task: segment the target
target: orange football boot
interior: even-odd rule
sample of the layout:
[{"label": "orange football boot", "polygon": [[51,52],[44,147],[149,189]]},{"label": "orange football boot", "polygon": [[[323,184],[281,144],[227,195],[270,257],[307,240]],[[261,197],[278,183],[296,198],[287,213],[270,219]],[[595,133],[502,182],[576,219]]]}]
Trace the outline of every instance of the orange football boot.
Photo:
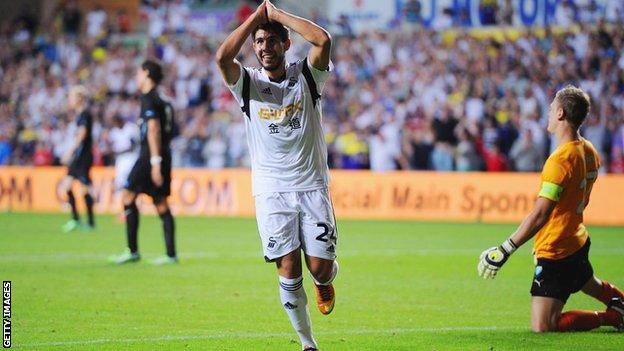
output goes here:
[{"label": "orange football boot", "polygon": [[317,302],[317,306],[319,310],[323,315],[327,315],[331,313],[334,307],[335,301],[335,292],[332,284],[326,285],[316,285],[315,283]]}]

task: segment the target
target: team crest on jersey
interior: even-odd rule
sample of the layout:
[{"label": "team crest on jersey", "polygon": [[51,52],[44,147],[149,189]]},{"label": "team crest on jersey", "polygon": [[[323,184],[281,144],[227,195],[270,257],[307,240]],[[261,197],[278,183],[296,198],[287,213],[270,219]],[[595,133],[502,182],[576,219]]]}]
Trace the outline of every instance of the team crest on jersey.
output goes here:
[{"label": "team crest on jersey", "polygon": [[275,134],[279,133],[279,126],[273,123],[268,126],[269,130],[269,134]]},{"label": "team crest on jersey", "polygon": [[297,78],[293,77],[290,77],[289,81],[288,88],[291,88],[295,86],[298,81]]}]

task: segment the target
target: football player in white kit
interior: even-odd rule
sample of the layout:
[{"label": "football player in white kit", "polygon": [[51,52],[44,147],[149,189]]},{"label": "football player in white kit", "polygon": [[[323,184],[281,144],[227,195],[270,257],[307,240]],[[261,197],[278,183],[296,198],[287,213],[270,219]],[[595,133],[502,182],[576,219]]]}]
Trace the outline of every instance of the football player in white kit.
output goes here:
[{"label": "football player in white kit", "polygon": [[138,150],[139,130],[136,124],[125,121],[121,116],[114,116],[114,125],[109,132],[109,139],[112,150],[115,156],[115,178],[114,183],[116,191],[123,189],[125,183],[132,168],[138,157]]},{"label": "football player in white kit", "polygon": [[[252,167],[252,184],[258,227],[266,260],[277,264],[281,302],[301,341],[304,350],[317,350],[317,345],[312,334],[306,294],[303,288],[301,250],[316,289],[317,305],[322,314],[329,314],[334,307],[335,295],[332,283],[338,271],[336,256],[336,223],[328,191],[327,149],[321,124],[320,94],[331,69],[330,57],[331,37],[324,29],[309,21],[276,8],[270,1],[264,1],[248,19],[228,36],[216,53],[217,63],[225,81],[243,110]],[[291,44],[287,27],[298,33],[312,45],[307,58],[291,64],[285,63],[285,54]],[[253,49],[262,68],[245,68],[235,59],[249,35],[253,41]]]},{"label": "football player in white kit", "polygon": [[[113,120],[114,124],[108,134],[108,139],[110,144],[111,150],[114,154],[115,158],[115,173],[114,186],[116,203],[121,203],[121,194],[129,174],[139,155],[138,151],[139,129],[136,124],[124,120],[121,116],[117,115]],[[120,208],[119,220],[123,222],[125,219],[122,208]]]}]

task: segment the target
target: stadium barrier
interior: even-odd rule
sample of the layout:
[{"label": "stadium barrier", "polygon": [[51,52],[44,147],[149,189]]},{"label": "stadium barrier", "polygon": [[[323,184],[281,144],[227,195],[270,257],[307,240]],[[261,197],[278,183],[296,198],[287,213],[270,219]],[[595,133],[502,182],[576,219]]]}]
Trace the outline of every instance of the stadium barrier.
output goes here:
[{"label": "stadium barrier", "polygon": [[[366,171],[332,171],[331,192],[336,214],[339,218],[453,221],[518,222],[526,215],[533,205],[540,183],[539,174],[505,173],[449,173],[427,172],[397,172],[377,173]],[[175,169],[173,173],[171,204],[175,214],[187,215],[249,217],[254,215],[254,206],[251,194],[251,175],[249,170],[239,169],[213,171],[204,169]],[[64,195],[58,191],[60,181],[66,172],[62,167],[0,167],[0,211],[31,211],[48,212],[69,211],[63,201]],[[624,225],[624,206],[619,196],[624,195],[624,175],[601,175],[594,186],[589,207],[585,210],[585,221],[590,224],[613,225]],[[96,207],[97,213],[117,213],[121,210],[120,199],[113,186],[114,172],[112,168],[94,168],[91,173],[95,189]],[[149,199],[144,197],[140,199],[141,211],[154,212]]]}]

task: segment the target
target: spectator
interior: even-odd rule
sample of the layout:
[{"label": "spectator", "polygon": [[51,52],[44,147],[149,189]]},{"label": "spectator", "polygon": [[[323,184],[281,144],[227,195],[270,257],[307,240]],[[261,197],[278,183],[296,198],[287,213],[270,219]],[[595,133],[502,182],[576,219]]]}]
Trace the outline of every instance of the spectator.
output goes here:
[{"label": "spectator", "polygon": [[408,0],[403,6],[403,23],[405,24],[406,28],[412,30],[416,28],[420,24],[422,20],[421,15],[422,6],[420,0]]},{"label": "spectator", "polygon": [[497,139],[498,145],[501,150],[504,154],[508,154],[511,150],[512,146],[517,139],[519,135],[520,125],[519,112],[512,112],[507,118],[505,122],[497,128]]},{"label": "spectator", "polygon": [[0,165],[11,165],[12,148],[10,143],[5,133],[3,133],[0,129]]},{"label": "spectator", "polygon": [[565,27],[569,27],[573,24],[576,17],[576,9],[572,0],[563,0],[557,7],[555,13],[555,24],[559,26]]},{"label": "spectator", "polygon": [[226,163],[227,145],[221,133],[217,131],[213,135],[208,141],[205,145],[203,151],[203,156],[206,161],[207,159],[206,167],[213,169],[220,169],[225,167]]},{"label": "spectator", "polygon": [[426,170],[431,169],[431,156],[433,149],[433,135],[423,130],[417,130],[410,133],[403,143],[403,154],[400,158],[401,169]]},{"label": "spectator", "polygon": [[361,133],[356,132],[351,124],[346,124],[341,132],[337,137],[335,142],[337,151],[340,153],[340,168],[347,169],[363,169],[368,168],[367,159],[368,161],[368,145],[361,137]]},{"label": "spectator", "polygon": [[182,0],[174,0],[168,3],[167,13],[168,28],[175,33],[180,34],[184,33],[186,29],[186,22],[188,18],[190,10],[186,5],[182,3]]},{"label": "spectator", "polygon": [[376,171],[387,171],[396,170],[397,168],[399,154],[393,146],[393,141],[398,139],[391,139],[385,135],[381,130],[377,130],[369,139],[370,161],[370,169]]},{"label": "spectator", "polygon": [[240,26],[255,10],[255,7],[252,6],[252,4],[251,0],[244,0],[239,6],[236,12],[235,19],[236,17],[236,26]]},{"label": "spectator", "polygon": [[513,25],[514,5],[511,0],[503,0],[503,4],[501,8],[498,12],[499,18],[499,24],[507,26],[509,26]]},{"label": "spectator", "polygon": [[349,20],[348,16],[344,14],[341,14],[336,24],[337,24],[339,34],[346,37],[354,37],[355,35]]},{"label": "spectator", "polygon": [[66,5],[62,13],[63,28],[64,32],[71,36],[77,36],[81,28],[82,20],[82,14],[76,0],[70,0]]},{"label": "spectator", "polygon": [[188,165],[191,167],[205,167],[206,163],[206,160],[204,156],[204,148],[206,143],[206,139],[200,131],[196,131],[188,140],[186,150],[185,152],[188,156]]},{"label": "spectator", "polygon": [[454,158],[452,146],[449,143],[443,142],[436,143],[431,155],[432,169],[438,171],[453,171],[453,158]]},{"label": "spectator", "polygon": [[127,9],[121,9],[117,11],[115,21],[116,27],[116,31],[119,33],[129,33],[131,30],[131,23],[130,18],[126,10]]},{"label": "spectator", "polygon": [[457,133],[459,142],[457,146],[457,151],[455,157],[455,162],[457,171],[467,172],[470,171],[476,171],[481,170],[481,160],[477,151],[474,143],[469,136],[467,131],[461,126],[457,129]]},{"label": "spectator", "polygon": [[441,14],[435,17],[432,24],[431,23],[431,28],[437,31],[447,29],[453,26],[453,10],[450,8],[444,8]]},{"label": "spectator", "polygon": [[90,37],[95,38],[99,37],[103,34],[107,20],[107,15],[103,8],[99,4],[87,14],[87,35]]},{"label": "spectator", "polygon": [[615,148],[613,158],[610,165],[610,170],[612,173],[619,174],[624,174],[624,153],[622,149],[620,148]]},{"label": "spectator", "polygon": [[620,0],[607,0],[605,4],[604,13],[605,18],[607,22],[612,23],[622,23],[624,18],[624,3]]},{"label": "spectator", "polygon": [[166,18],[166,10],[165,6],[161,6],[159,0],[154,0],[156,1],[152,1],[151,6],[144,9],[148,22],[148,35],[154,39],[159,37],[163,34],[165,30],[167,25]]},{"label": "spectator", "polygon": [[33,156],[33,166],[51,166],[54,162],[54,158],[52,150],[49,146],[42,142],[37,142],[35,150]]},{"label": "spectator", "polygon": [[481,0],[479,6],[479,13],[480,21],[482,25],[497,25],[498,0]]},{"label": "spectator", "polygon": [[486,168],[487,172],[503,172],[509,170],[507,159],[505,155],[501,153],[497,145],[494,145],[491,150],[484,149],[484,156]]},{"label": "spectator", "polygon": [[[601,160],[606,160],[606,154],[605,150],[608,144],[608,131],[605,124],[601,122],[595,114],[590,115],[582,129],[582,135],[593,144],[596,149],[597,150]],[[606,171],[608,165],[604,162],[603,162],[601,167],[601,171]]]},{"label": "spectator", "polygon": [[458,123],[451,113],[453,113],[450,107],[446,106],[440,114],[438,118],[434,119],[433,124],[433,128],[435,135],[435,139],[440,142],[449,143],[447,144],[453,145],[457,144],[457,138],[455,134],[455,130]]},{"label": "spectator", "polygon": [[524,131],[521,139],[517,139],[513,145],[510,152],[510,159],[513,166],[513,170],[521,172],[536,172],[541,170],[543,163],[543,159],[541,151],[534,143],[531,130],[529,129]]}]

